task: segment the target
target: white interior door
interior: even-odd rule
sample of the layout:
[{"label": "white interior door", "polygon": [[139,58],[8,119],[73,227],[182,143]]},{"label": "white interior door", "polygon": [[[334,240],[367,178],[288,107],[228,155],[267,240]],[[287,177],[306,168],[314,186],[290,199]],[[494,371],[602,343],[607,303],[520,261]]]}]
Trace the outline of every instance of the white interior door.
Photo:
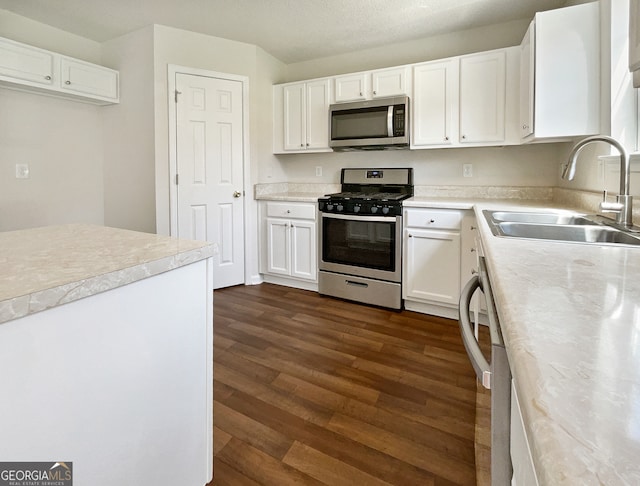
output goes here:
[{"label": "white interior door", "polygon": [[244,283],[243,144],[243,87],[241,81],[187,74],[176,73],[176,123],[177,223],[178,237],[212,242],[216,248],[214,259],[214,289]]}]

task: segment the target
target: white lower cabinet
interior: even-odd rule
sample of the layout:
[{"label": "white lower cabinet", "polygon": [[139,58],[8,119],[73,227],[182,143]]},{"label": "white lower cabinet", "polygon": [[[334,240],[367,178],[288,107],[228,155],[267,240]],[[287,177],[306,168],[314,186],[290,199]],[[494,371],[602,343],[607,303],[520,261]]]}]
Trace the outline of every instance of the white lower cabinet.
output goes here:
[{"label": "white lower cabinet", "polygon": [[510,452],[513,469],[512,486],[538,486],[538,481],[530,449],[520,405],[514,382],[512,380],[511,395],[511,416],[510,439]]},{"label": "white lower cabinet", "polygon": [[461,287],[461,225],[467,211],[449,209],[405,208],[404,213],[403,295],[406,309],[452,318],[456,318]]},{"label": "white lower cabinet", "polygon": [[313,289],[317,282],[317,259],[316,204],[308,203],[296,203],[267,201],[260,204],[261,216],[261,234],[260,269],[266,280],[302,288]]}]

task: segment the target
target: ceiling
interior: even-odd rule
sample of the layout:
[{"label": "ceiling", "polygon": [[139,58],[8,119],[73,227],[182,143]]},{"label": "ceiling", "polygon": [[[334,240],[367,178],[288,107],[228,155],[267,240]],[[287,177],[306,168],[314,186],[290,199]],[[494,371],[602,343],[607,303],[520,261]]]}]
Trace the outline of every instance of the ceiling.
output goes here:
[{"label": "ceiling", "polygon": [[423,38],[517,19],[532,18],[535,12],[565,6],[567,0],[0,0],[0,8],[99,42],[105,41],[152,24],[159,24],[257,45],[287,64]]}]

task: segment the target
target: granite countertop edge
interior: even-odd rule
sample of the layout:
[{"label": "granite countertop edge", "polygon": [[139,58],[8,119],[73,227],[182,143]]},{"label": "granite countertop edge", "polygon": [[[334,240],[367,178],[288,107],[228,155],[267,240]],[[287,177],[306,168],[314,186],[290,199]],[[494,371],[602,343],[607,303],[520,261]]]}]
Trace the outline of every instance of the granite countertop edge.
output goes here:
[{"label": "granite countertop edge", "polygon": [[[58,230],[61,234],[72,229],[80,229],[82,234],[76,239],[81,242],[87,233],[94,231],[97,235],[105,235],[117,239],[119,234],[126,238],[140,242],[140,248],[130,247],[128,257],[121,260],[116,258],[92,274],[90,269],[83,271],[83,278],[68,277],[65,281],[64,277],[45,282],[38,288],[39,283],[33,283],[33,288],[25,292],[16,291],[17,295],[13,295],[7,289],[11,282],[0,282],[6,288],[1,288],[4,299],[0,301],[0,325],[26,316],[107,291],[187,265],[214,256],[214,247],[208,243],[185,240],[94,225],[60,225],[13,232],[0,233],[0,239],[20,233],[26,238],[40,235],[43,231],[50,235]],[[153,250],[153,256],[147,257],[146,249],[149,244],[158,245]],[[60,269],[65,270],[68,264],[60,262]],[[42,271],[56,270],[55,262],[52,270],[49,265]],[[37,268],[27,266],[30,272],[37,272]],[[73,250],[69,250],[69,255],[73,255]],[[67,242],[72,238],[67,236]]]}]

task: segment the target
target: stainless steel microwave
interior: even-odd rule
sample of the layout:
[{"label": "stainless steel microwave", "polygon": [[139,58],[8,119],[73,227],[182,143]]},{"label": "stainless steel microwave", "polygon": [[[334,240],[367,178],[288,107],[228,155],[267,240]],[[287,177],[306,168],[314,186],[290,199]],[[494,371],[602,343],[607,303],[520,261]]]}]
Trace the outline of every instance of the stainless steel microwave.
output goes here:
[{"label": "stainless steel microwave", "polygon": [[403,149],[409,147],[409,135],[410,131],[409,118],[409,99],[406,95],[397,97],[385,98],[357,102],[334,104],[330,106],[330,131],[329,146],[336,151],[361,150]]}]

